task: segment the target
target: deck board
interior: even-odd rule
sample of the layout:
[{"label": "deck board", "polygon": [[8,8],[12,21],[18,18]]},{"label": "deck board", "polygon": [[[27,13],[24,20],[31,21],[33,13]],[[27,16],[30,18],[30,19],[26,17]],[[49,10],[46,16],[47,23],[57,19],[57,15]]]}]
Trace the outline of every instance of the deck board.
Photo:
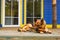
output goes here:
[{"label": "deck board", "polygon": [[4,30],[6,31],[0,30],[0,40],[9,40],[7,39],[12,40],[60,40],[60,29],[50,29],[52,30],[52,34],[43,34],[31,32],[21,32],[9,30]]}]

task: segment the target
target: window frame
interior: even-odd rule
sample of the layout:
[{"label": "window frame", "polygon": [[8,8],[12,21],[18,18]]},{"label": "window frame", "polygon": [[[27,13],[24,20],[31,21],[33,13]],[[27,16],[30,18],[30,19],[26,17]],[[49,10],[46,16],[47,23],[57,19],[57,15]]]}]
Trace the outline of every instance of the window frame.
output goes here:
[{"label": "window frame", "polygon": [[2,25],[3,23],[3,27],[19,27],[20,25],[20,0],[19,0],[18,5],[18,25],[5,25],[5,17],[6,19],[5,14],[5,0],[3,0],[2,3],[3,3],[2,6],[3,9],[2,10],[3,14],[2,12],[3,17],[2,15],[3,20]]}]

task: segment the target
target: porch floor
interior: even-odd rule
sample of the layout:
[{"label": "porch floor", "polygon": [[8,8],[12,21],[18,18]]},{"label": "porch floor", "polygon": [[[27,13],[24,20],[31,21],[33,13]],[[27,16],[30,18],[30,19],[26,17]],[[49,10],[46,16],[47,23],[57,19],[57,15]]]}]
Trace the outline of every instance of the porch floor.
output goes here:
[{"label": "porch floor", "polygon": [[10,30],[0,30],[0,40],[60,40],[60,29],[48,29],[52,31],[52,34],[43,34],[31,32],[19,32],[16,30],[12,30],[14,31]]}]

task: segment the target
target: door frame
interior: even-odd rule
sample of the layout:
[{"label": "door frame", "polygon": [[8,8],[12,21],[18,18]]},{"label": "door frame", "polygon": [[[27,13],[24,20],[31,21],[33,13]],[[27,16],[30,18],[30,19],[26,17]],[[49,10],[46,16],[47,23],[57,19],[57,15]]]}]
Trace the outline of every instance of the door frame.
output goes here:
[{"label": "door frame", "polygon": [[2,8],[1,10],[2,10],[1,16],[2,14],[1,19],[2,17],[2,26],[5,27],[19,27],[20,25],[20,0],[19,0],[18,7],[18,18],[19,22],[18,20],[18,25],[5,25],[5,0],[3,0],[1,1],[2,5],[1,4]]},{"label": "door frame", "polygon": [[[41,0],[41,18],[44,18],[44,0]],[[27,9],[27,0],[25,2],[26,3],[26,9],[25,10],[26,10],[26,12],[28,11],[26,9]],[[25,13],[26,15],[25,15],[25,18],[28,18],[26,17],[27,13]],[[27,21],[25,21],[25,24]],[[27,19],[26,20],[27,20]]]}]

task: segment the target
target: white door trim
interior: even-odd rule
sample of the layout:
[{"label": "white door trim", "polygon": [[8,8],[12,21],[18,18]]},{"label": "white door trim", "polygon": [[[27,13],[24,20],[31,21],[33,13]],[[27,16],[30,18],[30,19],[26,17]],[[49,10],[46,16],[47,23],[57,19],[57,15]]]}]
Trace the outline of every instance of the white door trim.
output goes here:
[{"label": "white door trim", "polygon": [[18,6],[18,11],[19,9],[18,14],[19,17],[18,18],[19,22],[18,20],[18,25],[5,25],[5,0],[2,0],[2,10],[1,8],[2,12],[2,26],[5,27],[19,27],[20,25],[20,0],[17,1],[19,1]]}]

